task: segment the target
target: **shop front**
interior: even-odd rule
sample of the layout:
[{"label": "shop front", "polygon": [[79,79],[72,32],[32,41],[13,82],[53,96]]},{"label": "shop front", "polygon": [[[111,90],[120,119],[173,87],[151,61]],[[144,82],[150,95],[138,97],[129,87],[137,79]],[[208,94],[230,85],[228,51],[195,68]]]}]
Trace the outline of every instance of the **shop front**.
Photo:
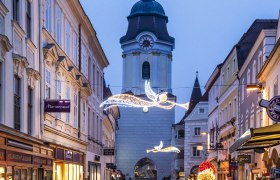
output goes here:
[{"label": "shop front", "polygon": [[[89,161],[88,163],[89,173],[89,180],[101,180],[101,164],[99,163]],[[97,158],[96,156],[95,159]]]},{"label": "shop front", "polygon": [[0,180],[29,180],[34,179],[43,180],[51,180],[52,178],[53,150],[45,145],[39,140],[27,135],[23,134],[19,132],[14,132],[15,135],[9,134],[8,132],[13,132],[9,128],[5,128],[9,131],[5,132],[1,131],[0,134]]},{"label": "shop front", "polygon": [[83,162],[84,154],[80,152],[72,150],[67,148],[59,147],[55,147],[55,159],[53,165],[53,169],[54,173],[53,176],[53,180],[83,180],[84,173],[84,169]]}]

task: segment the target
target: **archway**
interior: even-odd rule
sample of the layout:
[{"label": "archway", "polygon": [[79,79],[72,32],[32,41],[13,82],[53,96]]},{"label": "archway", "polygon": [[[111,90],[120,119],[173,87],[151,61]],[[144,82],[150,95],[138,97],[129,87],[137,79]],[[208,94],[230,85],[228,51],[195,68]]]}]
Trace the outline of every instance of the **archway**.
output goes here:
[{"label": "archway", "polygon": [[134,170],[135,180],[143,180],[141,179],[150,180],[157,180],[157,172],[156,167],[154,163],[151,159],[147,158],[142,158],[144,159],[139,160],[136,164],[134,168]]}]

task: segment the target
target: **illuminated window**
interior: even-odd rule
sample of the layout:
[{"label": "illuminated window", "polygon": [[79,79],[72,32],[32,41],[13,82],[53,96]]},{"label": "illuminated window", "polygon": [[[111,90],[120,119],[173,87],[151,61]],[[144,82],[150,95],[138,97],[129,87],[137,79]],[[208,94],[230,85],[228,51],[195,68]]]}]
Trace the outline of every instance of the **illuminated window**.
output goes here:
[{"label": "illuminated window", "polygon": [[143,63],[142,68],[142,79],[150,79],[150,66],[149,61],[148,63],[147,61]]}]

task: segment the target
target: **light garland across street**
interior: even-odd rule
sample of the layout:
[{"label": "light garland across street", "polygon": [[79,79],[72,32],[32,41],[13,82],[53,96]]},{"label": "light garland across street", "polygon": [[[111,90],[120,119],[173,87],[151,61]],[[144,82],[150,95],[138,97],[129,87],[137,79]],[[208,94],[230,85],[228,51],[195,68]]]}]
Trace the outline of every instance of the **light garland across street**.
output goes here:
[{"label": "light garland across street", "polygon": [[154,146],[154,149],[146,150],[147,153],[154,152],[152,153],[165,152],[173,152],[180,153],[180,150],[177,148],[173,146],[168,147],[164,148],[163,147],[163,143],[164,142],[160,141],[160,145],[158,146]]},{"label": "light garland across street", "polygon": [[187,110],[189,106],[189,103],[181,104],[168,100],[167,93],[168,92],[162,92],[158,94],[154,92],[150,86],[150,82],[146,81],[145,82],[145,93],[147,97],[150,100],[145,100],[129,94],[120,94],[114,95],[110,97],[99,105],[105,109],[106,110],[113,106],[126,107],[143,108],[143,112],[147,112],[149,107],[157,107],[163,109],[169,110],[175,107],[176,106],[178,106]]}]

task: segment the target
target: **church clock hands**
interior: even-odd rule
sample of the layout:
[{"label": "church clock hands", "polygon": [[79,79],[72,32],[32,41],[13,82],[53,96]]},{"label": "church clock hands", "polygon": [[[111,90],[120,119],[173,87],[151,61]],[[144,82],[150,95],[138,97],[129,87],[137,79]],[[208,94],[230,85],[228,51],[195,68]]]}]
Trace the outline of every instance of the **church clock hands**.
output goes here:
[{"label": "church clock hands", "polygon": [[142,49],[147,50],[151,48],[152,48],[153,45],[153,41],[152,37],[148,36],[149,35],[145,35],[141,37],[139,41],[139,44]]}]

